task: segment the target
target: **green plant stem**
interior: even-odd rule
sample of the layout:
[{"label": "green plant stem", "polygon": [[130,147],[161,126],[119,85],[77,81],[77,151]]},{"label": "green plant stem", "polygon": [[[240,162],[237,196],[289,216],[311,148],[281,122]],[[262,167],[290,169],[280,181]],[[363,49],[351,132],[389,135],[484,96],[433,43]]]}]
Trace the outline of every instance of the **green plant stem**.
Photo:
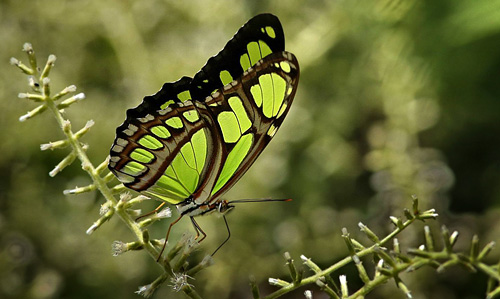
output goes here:
[{"label": "green plant stem", "polygon": [[[112,203],[113,207],[117,206],[118,202],[102,177],[98,173],[86,154],[79,141],[71,130],[65,129],[65,121],[56,105],[51,97],[45,97],[46,104],[53,113],[60,127],[68,139],[71,146],[77,155],[82,164],[82,168],[88,173],[97,189],[102,193],[106,200]],[[116,212],[135,235],[138,240],[144,243],[142,232],[136,222],[127,215],[125,211],[118,208]],[[156,259],[159,253],[150,243],[144,245],[150,255]]]},{"label": "green plant stem", "polygon": [[[66,136],[71,146],[82,164],[82,168],[88,173],[97,189],[98,189],[107,201],[112,203],[112,207],[120,218],[134,234],[137,239],[142,243],[144,248],[156,262],[159,252],[149,241],[145,242],[142,231],[138,224],[129,216],[125,210],[118,207],[118,201],[114,196],[112,191],[108,186],[105,179],[101,176],[91,162],[82,146],[70,128],[67,128],[68,125],[56,105],[53,98],[47,95],[44,95],[44,101],[48,107],[53,113],[59,126]],[[157,263],[165,273],[162,275],[172,276],[172,271],[168,262],[162,263]],[[201,298],[193,288],[183,288],[184,293],[191,298]]]},{"label": "green plant stem", "polygon": [[395,267],[397,268],[393,268],[391,272],[393,272],[393,276],[380,275],[374,278],[374,279],[367,283],[360,289],[353,294],[345,298],[346,299],[362,298],[369,293],[376,287],[385,283],[389,280],[393,278],[398,274],[408,269],[412,264],[410,263],[403,263],[405,264],[400,264]]},{"label": "green plant stem", "polygon": [[[305,285],[315,283],[319,279],[324,276],[329,275],[339,269],[352,262],[352,258],[350,256],[345,258],[326,269],[316,273],[308,278],[304,278],[301,282],[297,284],[291,283],[272,293],[262,298],[264,299],[270,299],[277,298],[296,289]],[[398,227],[392,232],[380,241],[380,242],[358,252],[355,254],[360,258],[377,252],[377,248],[381,246],[389,241],[398,234],[413,223],[413,222],[419,218],[413,218],[406,221],[399,227]],[[370,289],[384,282],[392,277],[387,277],[387,280],[376,279],[371,281]],[[387,276],[380,275],[382,278]],[[376,280],[377,284],[372,283]],[[380,283],[377,282],[380,280]]]},{"label": "green plant stem", "polygon": [[499,284],[500,282],[500,276],[499,272],[492,269],[492,267],[480,262],[475,265],[479,270],[486,274],[490,277],[495,279]]},{"label": "green plant stem", "polygon": [[[436,261],[443,261],[440,267],[446,268],[447,265],[463,265],[471,271],[479,270],[498,282],[500,282],[500,274],[497,269],[481,262],[475,260],[471,260],[458,253],[451,252],[445,247],[441,252],[431,252],[425,251],[419,254],[425,253],[425,257],[421,257],[417,256],[409,262],[402,262],[391,264],[390,268],[384,268],[387,274],[377,275],[371,280],[365,283],[365,285],[353,294],[344,298],[362,298],[378,286],[383,284],[392,279],[398,280],[398,276],[401,272],[409,270],[411,267],[428,265],[435,266],[440,264]],[[312,284],[324,276],[328,276],[335,271],[343,267],[352,261],[352,257],[346,257],[323,271],[318,271],[313,275],[304,279],[298,284],[290,283],[262,299],[269,299],[276,298],[305,285]],[[380,253],[380,247],[389,241],[419,218],[417,217],[408,220],[379,242],[368,248],[356,252],[356,256],[361,257],[373,254]],[[414,250],[415,254],[421,250]]]}]

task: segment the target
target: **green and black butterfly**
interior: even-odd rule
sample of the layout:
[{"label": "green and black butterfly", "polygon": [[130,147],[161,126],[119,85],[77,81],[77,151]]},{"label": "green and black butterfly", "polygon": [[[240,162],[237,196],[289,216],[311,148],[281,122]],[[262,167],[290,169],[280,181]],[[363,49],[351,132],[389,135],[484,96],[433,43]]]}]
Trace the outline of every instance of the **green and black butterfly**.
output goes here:
[{"label": "green and black butterfly", "polygon": [[210,58],[204,67],[192,78],[184,77],[175,82],[164,84],[160,91],[151,96],[146,96],[139,106],[128,110],[125,122],[117,128],[115,139],[110,152],[109,168],[126,187],[146,194],[153,195],[166,202],[176,205],[181,216],[168,227],[167,239],[172,226],[185,215],[190,217],[198,236],[206,236],[193,217],[217,211],[223,214],[233,207],[234,201],[221,200],[221,196],[237,182],[253,163],[279,129],[289,109],[296,92],[299,76],[299,66],[294,54],[284,51],[284,33],[278,18],[270,14],[260,14],[249,20],[216,56]]}]

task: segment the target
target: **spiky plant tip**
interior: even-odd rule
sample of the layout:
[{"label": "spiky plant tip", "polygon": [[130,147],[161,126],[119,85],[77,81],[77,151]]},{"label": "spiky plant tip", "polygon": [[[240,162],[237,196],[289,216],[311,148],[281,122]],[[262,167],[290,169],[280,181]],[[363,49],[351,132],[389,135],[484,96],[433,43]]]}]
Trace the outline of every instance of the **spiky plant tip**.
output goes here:
[{"label": "spiky plant tip", "polygon": [[186,271],[186,274],[192,277],[199,272],[204,269],[211,266],[215,263],[213,257],[210,255],[206,255],[202,260],[202,261],[197,264],[189,269],[190,270]]},{"label": "spiky plant tip", "polygon": [[149,285],[140,286],[139,288],[135,293],[145,298],[150,298],[153,294],[155,290],[152,286],[152,284],[147,284]]},{"label": "spiky plant tip", "polygon": [[56,55],[52,54],[51,53],[48,57],[47,63],[54,64],[57,58]]},{"label": "spiky plant tip", "polygon": [[190,279],[195,279],[184,273],[174,273],[173,277],[171,278],[172,288],[176,291],[178,292],[187,287],[191,288],[194,286],[187,281]]},{"label": "spiky plant tip", "polygon": [[10,64],[14,66],[18,66],[20,62],[19,61],[19,60],[14,57],[11,57],[9,63],[10,61]]},{"label": "spiky plant tip", "polygon": [[127,251],[128,251],[127,244],[121,241],[114,241],[112,244],[112,254],[113,256],[117,256],[122,254]]},{"label": "spiky plant tip", "polygon": [[161,210],[157,213],[157,218],[160,219],[168,218],[172,216],[171,208],[167,207]]},{"label": "spiky plant tip", "polygon": [[275,278],[269,278],[268,281],[269,284],[274,286],[283,287],[287,286],[289,283],[283,280]]},{"label": "spiky plant tip", "polygon": [[341,288],[341,292],[343,297],[347,297],[349,295],[347,283],[347,279],[346,275],[340,275],[339,278],[339,280]]},{"label": "spiky plant tip", "polygon": [[125,192],[120,194],[120,201],[122,202],[126,202],[130,200],[131,198],[132,200],[132,196],[130,192]]},{"label": "spiky plant tip", "polygon": [[128,215],[134,218],[136,218],[140,217],[143,213],[142,214],[142,209],[127,209],[125,210]]},{"label": "spiky plant tip", "polygon": [[111,202],[107,202],[105,203],[100,206],[99,215],[103,216],[104,215],[109,212],[109,211],[112,207],[112,203]]},{"label": "spiky plant tip", "polygon": [[93,223],[87,230],[86,233],[87,235],[91,235],[99,226],[97,223]]},{"label": "spiky plant tip", "polygon": [[32,44],[28,42],[25,42],[23,45],[23,51],[29,54],[33,54],[34,52],[34,50]]},{"label": "spiky plant tip", "polygon": [[67,86],[67,87],[63,89],[63,93],[64,92],[68,93],[75,92],[77,89],[76,85],[71,85]]}]

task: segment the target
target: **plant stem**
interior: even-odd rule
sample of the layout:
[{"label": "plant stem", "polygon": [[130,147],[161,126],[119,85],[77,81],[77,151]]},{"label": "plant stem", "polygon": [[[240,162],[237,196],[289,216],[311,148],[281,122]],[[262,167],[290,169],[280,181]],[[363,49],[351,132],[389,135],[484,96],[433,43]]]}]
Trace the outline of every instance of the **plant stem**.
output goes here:
[{"label": "plant stem", "polygon": [[[298,284],[291,283],[272,293],[262,298],[265,299],[272,299],[277,298],[285,294],[303,286],[309,284],[315,283],[319,279],[324,276],[329,275],[339,269],[352,262],[352,257],[349,256],[336,263],[328,268],[317,273],[307,278],[302,279],[302,281]],[[417,218],[413,218],[404,222],[400,227],[396,227],[396,229],[384,238],[379,242],[375,244],[368,248],[361,250],[355,254],[359,257],[363,257],[372,254],[376,252],[377,248],[383,245],[389,241],[414,222]],[[386,276],[380,275],[382,276],[371,281],[370,285],[370,289],[371,289],[380,284],[391,278]],[[411,265],[410,264],[405,268],[400,270],[402,271]],[[388,278],[384,280],[385,276]]]},{"label": "plant stem", "polygon": [[[119,217],[133,233],[137,239],[142,243],[144,248],[152,258],[156,261],[159,255],[159,251],[148,241],[146,243],[143,236],[143,232],[135,220],[128,215],[125,209],[120,208],[116,199],[110,187],[108,187],[106,179],[100,175],[100,174],[92,164],[80,142],[71,129],[69,122],[64,119],[53,98],[46,94],[43,95],[43,100],[54,115],[59,126],[67,138],[71,147],[82,164],[82,168],[86,171],[91,178],[95,186],[108,202],[112,203],[111,207]],[[163,263],[157,262],[164,272],[163,276],[172,277],[172,271],[168,262]],[[184,293],[191,298],[201,298],[193,288],[183,288]]]}]

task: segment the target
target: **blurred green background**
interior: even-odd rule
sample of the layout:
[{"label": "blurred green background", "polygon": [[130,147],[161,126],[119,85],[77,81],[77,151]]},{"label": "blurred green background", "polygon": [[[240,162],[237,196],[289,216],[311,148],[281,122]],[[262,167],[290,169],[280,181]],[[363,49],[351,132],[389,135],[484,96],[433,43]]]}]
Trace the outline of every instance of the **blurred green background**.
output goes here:
[{"label": "blurred green background", "polygon": [[[286,49],[296,54],[301,67],[301,80],[295,102],[278,135],[244,177],[225,198],[293,198],[293,202],[241,205],[228,216],[233,238],[215,255],[215,264],[198,274],[192,282],[205,298],[250,298],[249,275],[255,275],[263,295],[276,289],[267,284],[267,277],[288,277],[281,254],[288,250],[297,261],[302,253],[325,268],[348,254],[339,235],[345,226],[355,238],[368,242],[356,228],[360,220],[381,236],[391,231],[388,215],[402,216],[402,208],[411,206],[410,194],[418,194],[423,208],[437,208],[440,222],[427,222],[436,233],[442,223],[461,234],[457,247],[466,250],[473,234],[479,234],[483,243],[500,240],[500,1],[496,0],[262,1],[185,1],[163,0],[140,1],[56,0],[34,1],[0,0],[0,172],[0,298],[139,298],[133,292],[161,274],[154,262],[143,251],[112,257],[110,244],[115,240],[132,241],[132,235],[118,219],[113,219],[89,237],[84,232],[97,218],[101,199],[95,194],[64,197],[62,190],[90,183],[77,162],[53,179],[47,174],[68,151],[41,152],[38,145],[63,138],[53,118],[47,113],[21,124],[17,118],[36,106],[16,97],[19,92],[28,92],[25,76],[8,63],[12,55],[28,63],[21,49],[24,42],[32,42],[41,65],[49,54],[56,54],[58,59],[50,77],[54,92],[74,83],[88,98],[65,112],[76,131],[90,118],[97,123],[83,140],[90,145],[89,156],[96,165],[106,158],[117,126],[125,119],[125,110],[138,104],[145,95],[155,93],[164,82],[195,74],[211,55],[215,55],[246,20],[263,11],[278,15],[286,32]],[[480,274],[471,274],[458,267],[439,275],[429,268],[402,277],[416,298],[483,298],[487,280]],[[222,219],[206,216],[198,221],[209,235],[200,248],[209,253],[227,236]],[[400,237],[403,249],[423,243],[422,224]],[[404,298],[392,282],[374,291],[368,298]],[[348,267],[333,275],[347,274],[353,291],[361,285],[354,269]],[[165,284],[153,298],[185,298]],[[173,238],[194,230],[186,219],[175,227]],[[170,221],[163,221],[153,229],[155,237],[162,238]],[[288,295],[284,298],[303,298],[303,289]],[[498,248],[490,256],[492,263],[500,258]],[[315,298],[326,298],[314,286]]]}]

